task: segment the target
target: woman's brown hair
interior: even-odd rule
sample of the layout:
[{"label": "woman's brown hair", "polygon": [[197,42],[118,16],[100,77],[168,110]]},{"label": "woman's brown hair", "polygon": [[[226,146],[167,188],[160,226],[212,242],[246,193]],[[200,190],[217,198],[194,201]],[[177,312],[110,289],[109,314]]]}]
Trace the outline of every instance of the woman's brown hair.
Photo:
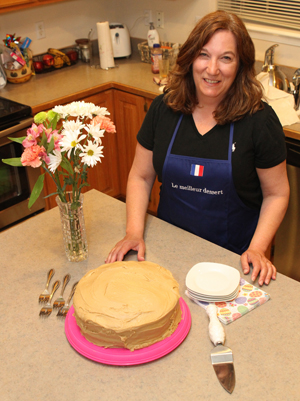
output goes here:
[{"label": "woman's brown hair", "polygon": [[263,107],[261,100],[263,95],[262,88],[260,84],[255,77],[255,51],[253,43],[244,24],[239,17],[234,14],[228,13],[224,11],[217,11],[207,15],[198,22],[179,52],[175,68],[170,74],[170,80],[165,89],[165,101],[167,105],[175,111],[180,111],[186,114],[191,114],[198,103],[194,81],[192,67],[195,60],[199,55],[202,49],[209,41],[216,31],[221,29],[230,31],[235,36],[239,58],[239,68],[235,79],[224,98],[220,103],[214,113],[214,117],[218,124],[224,124],[230,122],[239,120],[248,113],[254,113],[258,110]]}]

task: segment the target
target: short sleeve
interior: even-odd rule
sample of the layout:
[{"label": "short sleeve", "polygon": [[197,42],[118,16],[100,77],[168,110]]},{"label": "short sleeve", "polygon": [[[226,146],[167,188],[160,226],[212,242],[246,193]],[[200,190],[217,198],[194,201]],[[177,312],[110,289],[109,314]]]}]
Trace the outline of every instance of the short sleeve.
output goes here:
[{"label": "short sleeve", "polygon": [[144,147],[148,150],[153,151],[154,145],[155,129],[156,123],[158,119],[159,111],[163,101],[163,95],[159,95],[159,96],[155,98],[151,104],[140,129],[137,135],[137,141]]},{"label": "short sleeve", "polygon": [[286,158],[286,151],[285,136],[280,122],[274,110],[269,105],[265,104],[265,109],[263,113],[259,113],[260,115],[259,119],[256,121],[253,136],[255,152],[255,167],[264,169],[273,167],[283,162]]}]

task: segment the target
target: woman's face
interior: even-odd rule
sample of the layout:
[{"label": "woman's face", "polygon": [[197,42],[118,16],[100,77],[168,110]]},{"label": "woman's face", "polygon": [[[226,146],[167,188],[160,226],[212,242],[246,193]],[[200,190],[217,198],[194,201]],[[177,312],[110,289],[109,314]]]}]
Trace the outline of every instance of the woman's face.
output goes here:
[{"label": "woman's face", "polygon": [[224,97],[235,79],[239,65],[239,59],[235,37],[229,30],[218,30],[201,50],[200,54],[193,63],[193,77],[195,84],[199,105],[203,107],[207,102],[215,104],[217,106]]}]

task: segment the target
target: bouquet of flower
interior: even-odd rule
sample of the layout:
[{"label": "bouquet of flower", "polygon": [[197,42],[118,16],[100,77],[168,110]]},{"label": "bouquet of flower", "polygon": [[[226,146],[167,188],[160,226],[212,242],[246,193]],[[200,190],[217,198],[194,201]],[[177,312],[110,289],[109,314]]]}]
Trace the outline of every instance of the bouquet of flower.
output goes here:
[{"label": "bouquet of flower", "polygon": [[[96,165],[104,157],[103,153],[102,138],[105,132],[116,133],[114,123],[106,116],[110,114],[105,107],[96,106],[92,103],[80,101],[63,106],[57,106],[48,112],[40,112],[34,116],[34,122],[27,132],[27,136],[20,138],[8,138],[23,145],[24,151],[20,158],[2,159],[4,163],[14,166],[30,166],[34,168],[43,168],[52,178],[56,185],[57,191],[49,196],[57,194],[62,202],[68,202],[67,192],[72,192],[72,208],[76,209],[79,205],[79,198],[83,187],[88,186],[87,179],[88,168]],[[29,208],[34,204],[43,189],[45,173],[41,173],[34,187],[29,200]],[[61,119],[62,123],[58,130],[57,126]]]}]

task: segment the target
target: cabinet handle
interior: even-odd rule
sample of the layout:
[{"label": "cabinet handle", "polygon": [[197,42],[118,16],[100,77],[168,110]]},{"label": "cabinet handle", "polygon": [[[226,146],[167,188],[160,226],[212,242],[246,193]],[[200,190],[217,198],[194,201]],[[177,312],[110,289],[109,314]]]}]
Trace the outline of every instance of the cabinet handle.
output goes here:
[{"label": "cabinet handle", "polygon": [[145,101],[144,106],[144,111],[147,112],[148,110],[148,106],[147,101]]}]

